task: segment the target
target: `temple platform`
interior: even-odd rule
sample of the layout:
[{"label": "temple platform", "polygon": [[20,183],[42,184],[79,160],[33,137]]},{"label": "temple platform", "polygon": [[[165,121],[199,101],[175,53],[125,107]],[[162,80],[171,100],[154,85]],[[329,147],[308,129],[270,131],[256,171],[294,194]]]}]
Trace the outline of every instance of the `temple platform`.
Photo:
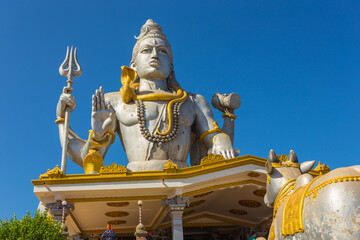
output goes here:
[{"label": "temple platform", "polygon": [[99,239],[108,224],[112,225],[116,233],[124,239],[128,236],[134,236],[135,228],[139,222],[138,201],[142,200],[142,221],[148,231],[152,231],[154,239],[170,235],[174,217],[171,213],[174,205],[168,204],[175,199],[185,199],[185,207],[180,210],[185,240],[189,235],[193,240],[198,235],[210,234],[215,228],[217,233],[222,231],[226,234],[238,233],[247,236],[252,229],[263,230],[270,226],[272,218],[272,209],[265,206],[263,199],[266,192],[266,172],[264,168],[266,159],[248,155],[226,160],[221,156],[210,155],[202,160],[200,165],[179,169],[173,164],[169,162],[162,171],[128,172],[124,166],[113,164],[102,168],[99,174],[75,174],[63,175],[58,171],[51,170],[44,174],[37,180],[33,180],[34,192],[43,205],[48,207],[54,203],[66,200],[69,207],[65,222],[70,236],[85,236],[90,239]]}]

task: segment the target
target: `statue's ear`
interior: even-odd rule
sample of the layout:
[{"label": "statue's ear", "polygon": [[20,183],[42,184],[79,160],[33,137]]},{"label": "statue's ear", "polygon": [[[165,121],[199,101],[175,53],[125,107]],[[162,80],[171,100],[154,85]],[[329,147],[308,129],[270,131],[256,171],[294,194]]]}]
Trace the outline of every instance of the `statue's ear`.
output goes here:
[{"label": "statue's ear", "polygon": [[131,68],[135,70],[136,70],[135,61],[134,61],[130,63],[130,68]]},{"label": "statue's ear", "polygon": [[306,173],[310,171],[314,166],[315,164],[315,160],[311,161],[304,162],[300,165],[300,169],[301,173]]}]

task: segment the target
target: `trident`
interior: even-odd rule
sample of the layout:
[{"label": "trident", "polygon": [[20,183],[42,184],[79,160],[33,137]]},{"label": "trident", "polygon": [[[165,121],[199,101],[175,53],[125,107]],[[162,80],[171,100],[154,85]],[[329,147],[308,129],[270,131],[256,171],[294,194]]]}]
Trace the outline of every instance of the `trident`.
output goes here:
[{"label": "trident", "polygon": [[[70,54],[69,56],[69,47],[67,47],[67,51],[65,59],[59,68],[59,72],[61,76],[67,77],[67,87],[65,87],[63,93],[67,93],[71,95],[72,91],[73,77],[80,77],[82,73],[82,71],[81,67],[78,62],[77,57],[77,49],[76,47],[73,53],[73,47],[71,47]],[[66,174],[67,150],[68,144],[69,122],[70,120],[70,111],[69,107],[66,107],[65,112],[65,123],[64,121],[65,132],[63,141],[63,145],[61,163],[61,169],[63,172],[63,174]]]}]

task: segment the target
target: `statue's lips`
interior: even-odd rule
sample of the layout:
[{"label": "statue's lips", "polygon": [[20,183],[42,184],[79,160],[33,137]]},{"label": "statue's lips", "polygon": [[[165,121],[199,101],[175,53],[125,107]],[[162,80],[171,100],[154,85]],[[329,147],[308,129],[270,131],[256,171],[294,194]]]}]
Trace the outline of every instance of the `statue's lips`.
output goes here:
[{"label": "statue's lips", "polygon": [[156,60],[153,60],[149,62],[149,64],[151,67],[155,67],[156,68],[160,67],[160,62]]}]

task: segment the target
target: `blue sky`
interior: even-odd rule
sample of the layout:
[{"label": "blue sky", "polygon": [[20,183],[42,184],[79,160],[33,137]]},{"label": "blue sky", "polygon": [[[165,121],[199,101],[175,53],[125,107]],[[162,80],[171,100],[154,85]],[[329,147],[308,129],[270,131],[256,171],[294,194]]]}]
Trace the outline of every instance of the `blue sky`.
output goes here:
[{"label": "blue sky", "polygon": [[[71,126],[82,138],[86,138],[90,126],[91,96],[96,88],[103,85],[105,92],[119,91],[120,85],[121,65],[129,65],[133,45],[141,27],[149,17],[161,25],[172,46],[176,76],[183,88],[188,91],[201,94],[209,101],[215,92],[226,93],[237,92],[242,100],[242,105],[237,111],[235,146],[241,150],[241,155],[249,154],[265,158],[272,147],[277,154],[288,154],[291,148],[296,152],[300,161],[317,160],[335,168],[358,164],[360,153],[360,95],[360,7],[358,1],[214,1],[71,1],[19,1],[1,0],[0,5],[0,83],[3,88],[1,92],[0,177],[1,190],[0,205],[0,219],[12,217],[15,211],[21,217],[28,210],[34,211],[38,203],[30,181],[61,162],[61,150],[55,118],[55,107],[67,79],[59,75],[58,68],[65,56],[67,45],[78,46],[78,58],[83,70],[83,75],[75,80],[73,93],[77,101],[77,107],[71,115]],[[118,138],[105,158],[105,164],[116,163],[126,165],[126,158]],[[82,173],[82,169],[69,160],[67,173]],[[216,119],[222,125],[221,115],[214,110]]]}]

